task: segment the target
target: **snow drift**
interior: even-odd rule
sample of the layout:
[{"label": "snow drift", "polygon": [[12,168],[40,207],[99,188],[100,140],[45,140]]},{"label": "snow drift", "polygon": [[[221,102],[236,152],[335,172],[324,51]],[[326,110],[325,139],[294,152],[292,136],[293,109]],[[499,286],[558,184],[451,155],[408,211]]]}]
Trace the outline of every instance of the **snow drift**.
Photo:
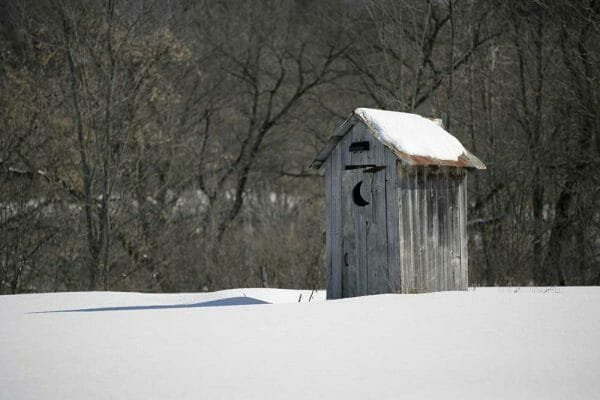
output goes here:
[{"label": "snow drift", "polygon": [[309,291],[246,289],[200,294],[70,293],[0,296],[0,383],[2,397],[8,399],[329,399],[483,399],[498,398],[555,399],[600,397],[600,317],[600,288],[487,288],[467,291],[414,295],[382,295],[325,302],[322,291],[308,303]]}]

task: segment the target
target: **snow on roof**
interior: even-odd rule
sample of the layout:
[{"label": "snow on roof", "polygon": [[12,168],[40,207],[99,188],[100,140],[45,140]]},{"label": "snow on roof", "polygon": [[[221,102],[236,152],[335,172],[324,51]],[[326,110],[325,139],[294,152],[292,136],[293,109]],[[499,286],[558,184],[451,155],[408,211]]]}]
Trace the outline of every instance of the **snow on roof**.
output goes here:
[{"label": "snow on roof", "polygon": [[367,126],[379,140],[399,151],[409,155],[427,157],[436,159],[457,161],[460,156],[465,153],[465,149],[459,141],[435,122],[416,114],[405,113],[366,108],[357,108],[354,112]]},{"label": "snow on roof", "polygon": [[353,113],[336,131],[329,141],[312,162],[311,167],[319,168],[329,156],[331,152],[347,132],[359,121],[365,124],[371,133],[394,153],[400,159],[408,165],[433,165],[485,169],[485,165],[475,156],[465,149],[462,144],[435,121],[415,114],[367,108],[356,108]]}]

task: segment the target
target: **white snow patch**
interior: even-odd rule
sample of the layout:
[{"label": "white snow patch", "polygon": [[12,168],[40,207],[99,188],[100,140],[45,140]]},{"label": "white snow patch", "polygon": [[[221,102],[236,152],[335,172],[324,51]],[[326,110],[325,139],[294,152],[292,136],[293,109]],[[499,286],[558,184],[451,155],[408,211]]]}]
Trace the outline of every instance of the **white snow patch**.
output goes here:
[{"label": "white snow patch", "polygon": [[600,382],[597,375],[600,368],[600,287],[581,288],[492,288],[418,295],[381,295],[325,302],[323,291],[307,304],[311,291],[259,289],[238,289],[212,293],[153,294],[94,292],[0,296],[0,385],[3,399],[271,399],[400,399],[505,399],[509,398],[538,399],[599,398]]},{"label": "white snow patch", "polygon": [[366,108],[357,108],[354,112],[361,118],[366,125],[370,127],[379,140],[401,152],[411,155],[428,157],[440,160],[448,160],[457,161],[458,157],[464,153],[465,149],[459,141],[435,122],[416,114],[405,113]]}]

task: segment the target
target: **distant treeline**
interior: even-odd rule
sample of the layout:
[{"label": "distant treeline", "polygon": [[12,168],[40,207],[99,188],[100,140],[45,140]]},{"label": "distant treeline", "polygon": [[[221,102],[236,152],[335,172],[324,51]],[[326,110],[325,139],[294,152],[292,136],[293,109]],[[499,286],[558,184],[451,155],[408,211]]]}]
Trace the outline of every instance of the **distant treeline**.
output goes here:
[{"label": "distant treeline", "polygon": [[0,2],[0,293],[76,290],[193,291],[252,286],[324,288],[324,192],[322,176],[306,167],[336,127],[358,106],[410,112],[437,118],[489,167],[469,176],[470,285],[600,285],[600,0],[568,1],[391,0],[169,1],[155,0],[91,1],[23,0]]}]

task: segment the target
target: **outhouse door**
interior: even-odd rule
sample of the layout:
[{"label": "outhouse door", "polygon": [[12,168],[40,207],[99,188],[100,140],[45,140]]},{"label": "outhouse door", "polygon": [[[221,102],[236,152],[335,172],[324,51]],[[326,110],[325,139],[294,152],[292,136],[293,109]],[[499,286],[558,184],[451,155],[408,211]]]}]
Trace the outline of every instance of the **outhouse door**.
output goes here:
[{"label": "outhouse door", "polygon": [[356,166],[342,170],[342,297],[349,297],[388,292],[389,284],[387,261],[387,255],[388,247],[386,222],[387,218],[385,186],[386,170],[384,166],[357,167]]}]

